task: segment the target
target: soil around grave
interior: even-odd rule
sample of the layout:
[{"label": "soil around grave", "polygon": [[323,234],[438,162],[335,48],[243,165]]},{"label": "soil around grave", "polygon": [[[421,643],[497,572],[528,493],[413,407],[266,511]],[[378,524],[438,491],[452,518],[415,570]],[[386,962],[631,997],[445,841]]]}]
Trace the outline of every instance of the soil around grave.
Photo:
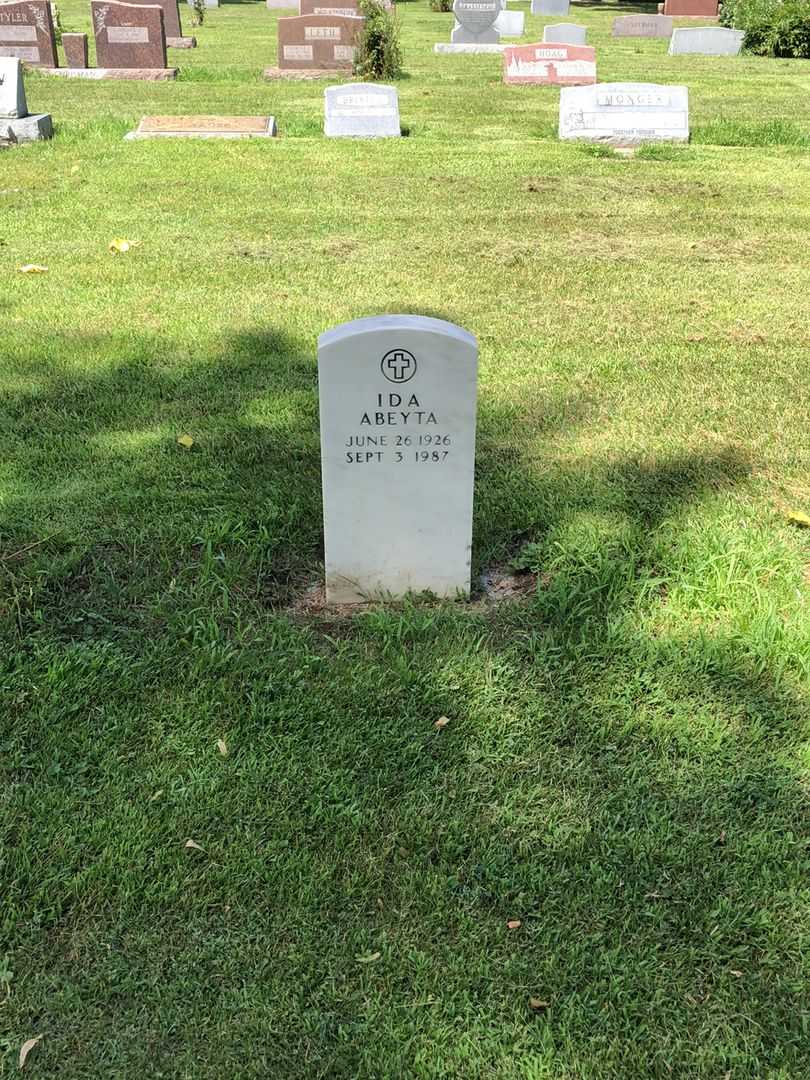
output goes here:
[{"label": "soil around grave", "polygon": [[[457,601],[454,605],[460,610],[475,613],[488,611],[504,603],[522,601],[536,593],[538,582],[538,574],[529,572],[516,572],[505,566],[497,566],[486,569],[473,584],[470,599]],[[325,617],[332,619],[348,618],[355,614],[388,607],[395,608],[400,601],[383,601],[377,600],[359,604],[327,604],[324,581],[319,580],[308,585],[287,605],[281,609],[292,617],[318,619]],[[437,598],[424,600],[425,606],[437,606],[449,602]]]}]

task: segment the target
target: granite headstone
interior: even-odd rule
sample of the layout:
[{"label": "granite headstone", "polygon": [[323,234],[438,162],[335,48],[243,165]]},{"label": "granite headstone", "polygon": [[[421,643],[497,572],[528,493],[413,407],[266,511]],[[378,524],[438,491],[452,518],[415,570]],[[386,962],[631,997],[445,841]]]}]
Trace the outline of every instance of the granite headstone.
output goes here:
[{"label": "granite headstone", "polygon": [[400,136],[398,93],[394,87],[376,83],[353,83],[328,87],[325,91],[325,135],[331,137],[375,138]]},{"label": "granite headstone", "polygon": [[20,0],[20,2],[0,3],[0,56],[18,58],[33,66],[58,67],[56,40],[50,3],[46,0]]},{"label": "granite headstone", "polygon": [[504,52],[503,79],[506,84],[527,85],[549,85],[572,86],[593,84],[596,80],[596,50],[590,46],[570,45],[566,43],[536,43],[522,46],[507,46]]},{"label": "granite headstone", "polygon": [[568,23],[558,23],[556,24],[547,24],[543,31],[543,41],[547,43],[566,43],[576,45],[586,45],[587,28],[580,25]]},{"label": "granite headstone", "polygon": [[531,0],[531,15],[540,15],[561,16],[569,14],[570,3],[569,0]]},{"label": "granite headstone", "polygon": [[729,28],[705,26],[705,27],[686,28],[682,27],[675,28],[670,40],[669,56],[692,54],[710,56],[737,56],[740,52],[745,35],[744,31]]},{"label": "granite headstone", "polygon": [[665,0],[664,4],[659,4],[659,13],[672,17],[686,17],[717,18],[719,9],[719,0]]},{"label": "granite headstone", "polygon": [[613,20],[612,29],[612,36],[621,37],[669,38],[672,34],[674,22],[672,17],[661,15],[648,15],[638,14],[618,17]]},{"label": "granite headstone", "polygon": [[95,35],[97,66],[101,68],[136,69],[166,69],[167,65],[163,12],[160,6],[125,3],[114,0],[91,0],[92,23]]},{"label": "granite headstone", "polygon": [[62,33],[62,43],[68,68],[86,69],[88,65],[88,38],[86,33]]},{"label": "granite headstone", "polygon": [[606,83],[586,87],[564,88],[560,94],[559,135],[561,139],[582,140],[619,146],[630,146],[659,141],[684,142],[689,138],[688,90],[685,86],[636,83]]},{"label": "granite headstone", "polygon": [[0,57],[0,145],[13,145],[51,138],[52,134],[52,120],[49,114],[30,115],[27,109],[21,59],[16,57]]},{"label": "granite headstone", "polygon": [[351,71],[355,54],[357,38],[366,20],[357,16],[341,16],[311,15],[279,18],[278,23],[278,67],[283,70],[334,70]]},{"label": "granite headstone", "polygon": [[429,591],[443,598],[469,594],[476,415],[477,343],[474,337],[454,324],[421,316],[397,315],[365,318],[330,329],[318,338],[318,361],[327,602],[358,603],[368,599]]},{"label": "granite headstone", "polygon": [[451,44],[494,44],[499,42],[499,34],[494,23],[503,9],[503,0],[454,0],[453,11],[458,24],[451,34]]}]

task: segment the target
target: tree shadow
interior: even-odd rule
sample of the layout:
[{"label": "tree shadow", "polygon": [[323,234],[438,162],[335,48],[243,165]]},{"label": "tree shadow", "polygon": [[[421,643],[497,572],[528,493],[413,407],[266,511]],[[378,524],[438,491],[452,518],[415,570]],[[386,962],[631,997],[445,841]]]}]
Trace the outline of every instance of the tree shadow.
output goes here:
[{"label": "tree shadow", "polygon": [[[5,844],[12,869],[8,919],[31,974],[8,1004],[13,1024],[36,1025],[29,997],[39,988],[47,1001],[55,1065],[70,1058],[90,1076],[113,1025],[127,1033],[123,1073],[194,1072],[202,1056],[223,1076],[248,1046],[262,1045],[264,1057],[240,1075],[406,1076],[424,1055],[449,1064],[443,1075],[547,1075],[688,1077],[801,1069],[801,843],[807,806],[793,761],[808,711],[794,653],[774,634],[668,606],[682,571],[685,537],[703,527],[703,507],[745,485],[751,467],[740,448],[566,460],[551,452],[554,434],[592,422],[588,398],[547,392],[530,408],[481,395],[475,506],[476,566],[530,543],[539,585],[530,601],[496,608],[408,603],[368,610],[328,634],[278,615],[278,597],[319,559],[320,499],[315,342],[270,331],[241,334],[192,362],[154,337],[58,339],[24,359],[25,383],[9,388],[1,409],[8,454],[2,508],[3,688],[12,690],[3,736],[9,782]],[[200,838],[205,857],[180,859],[185,836]],[[104,944],[106,965],[76,965],[77,955],[95,956]],[[195,1039],[177,1039],[175,1005]],[[534,995],[549,1003],[542,1016],[525,1004]],[[184,431],[196,440],[188,452],[175,442]],[[227,733],[228,756],[210,751]],[[505,921],[523,924],[508,938]]]}]

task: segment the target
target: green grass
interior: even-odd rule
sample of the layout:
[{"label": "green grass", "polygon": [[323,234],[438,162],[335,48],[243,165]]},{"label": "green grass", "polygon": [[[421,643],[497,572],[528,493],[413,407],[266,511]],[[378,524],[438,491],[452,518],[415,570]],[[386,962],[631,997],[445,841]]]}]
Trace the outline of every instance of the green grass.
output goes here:
[{"label": "green grass", "polygon": [[[176,84],[71,82],[30,74],[29,107],[54,114],[56,139],[0,155],[0,1075],[16,1076],[20,1044],[42,1033],[24,1071],[38,1078],[477,1078],[585,1080],[619,1077],[798,1080],[809,1075],[807,725],[810,710],[810,533],[790,526],[788,511],[810,512],[810,246],[810,63],[749,58],[668,58],[665,42],[609,40],[616,5],[575,6],[597,46],[599,79],[684,82],[690,89],[694,145],[607,156],[555,141],[558,91],[502,86],[498,57],[434,57],[432,42],[449,39],[452,16],[402,4],[405,76],[398,85],[407,140],[361,144],[321,138],[323,83],[262,83],[261,69],[275,62],[275,15],[256,2],[210,12]],[[288,606],[322,571],[315,337],[330,324],[384,310],[452,318],[480,338],[481,364],[474,542],[475,573],[517,557],[539,573],[536,595],[512,605],[402,603],[345,616],[304,616]],[[275,113],[282,137],[272,142],[124,142],[122,136],[145,113]],[[65,0],[64,29],[89,29],[86,4]],[[106,250],[116,235],[141,241],[123,257]],[[48,266],[44,275],[18,274],[27,261]]]}]

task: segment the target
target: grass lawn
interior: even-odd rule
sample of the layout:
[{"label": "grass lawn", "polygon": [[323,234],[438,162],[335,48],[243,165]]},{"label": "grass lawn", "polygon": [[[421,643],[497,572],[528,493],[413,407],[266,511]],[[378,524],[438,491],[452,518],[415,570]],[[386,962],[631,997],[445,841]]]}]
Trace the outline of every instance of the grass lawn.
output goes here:
[{"label": "grass lawn", "polygon": [[[810,513],[810,61],[666,56],[666,41],[609,38],[612,17],[655,5],[573,5],[570,20],[587,24],[602,81],[682,82],[690,87],[693,145],[619,157],[555,141],[558,90],[501,85],[499,57],[434,56],[453,21],[420,1],[401,4],[406,74],[398,85],[405,139],[371,143],[322,138],[322,82],[262,82],[261,70],[275,62],[276,16],[256,1],[209,11],[196,50],[170,54],[183,71],[177,83],[80,82],[28,75],[29,109],[54,114],[55,140],[0,155],[0,1077],[17,1075],[20,1044],[40,1034],[24,1073],[36,1078],[352,1078],[794,1080],[810,1076],[808,783],[810,532],[790,524],[791,511]],[[474,543],[475,574],[516,557],[538,574],[536,593],[511,605],[404,603],[341,616],[302,614],[290,605],[322,572],[315,340],[320,331],[344,320],[392,310],[447,317],[479,336],[481,359]],[[122,141],[143,114],[276,114],[281,138],[267,142]],[[65,30],[90,30],[88,3],[60,2]],[[113,236],[141,241],[125,256],[108,253]],[[544,20],[527,15],[527,41],[538,39]]]}]

